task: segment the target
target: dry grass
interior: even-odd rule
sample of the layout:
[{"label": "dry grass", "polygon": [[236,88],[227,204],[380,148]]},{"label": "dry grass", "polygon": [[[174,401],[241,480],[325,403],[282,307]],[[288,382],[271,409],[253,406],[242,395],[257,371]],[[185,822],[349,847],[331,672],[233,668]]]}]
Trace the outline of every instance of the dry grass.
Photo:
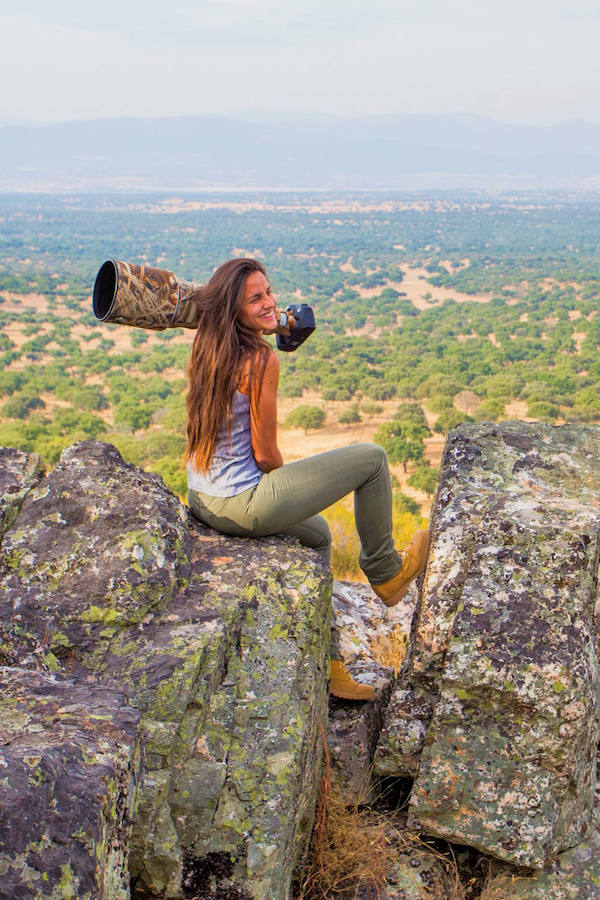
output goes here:
[{"label": "dry grass", "polygon": [[340,784],[332,780],[330,761],[323,726],[319,723],[325,758],[325,771],[320,783],[316,816],[311,842],[307,873],[295,896],[296,900],[366,900],[386,900],[388,886],[387,875],[399,855],[422,860],[430,858],[434,865],[432,881],[428,882],[423,895],[435,900],[472,900],[480,895],[490,879],[490,860],[475,855],[472,869],[460,871],[452,846],[425,839],[405,828],[405,814],[400,811],[386,813],[360,808],[359,800],[348,801]]},{"label": "dry grass", "polygon": [[372,813],[361,811],[356,803],[348,806],[338,786],[332,784],[330,761],[323,728],[320,724],[325,756],[325,771],[320,784],[316,817],[312,837],[308,871],[296,900],[352,900],[361,888],[366,888],[373,900],[384,900],[386,881],[386,840],[384,830]]},{"label": "dry grass", "polygon": [[296,900],[354,900],[358,897],[383,900],[387,897],[387,868],[400,853],[418,858],[432,857],[438,874],[434,878],[423,895],[435,900],[469,900],[479,895],[487,880],[487,871],[462,878],[451,846],[443,852],[433,844],[395,824],[393,814],[384,814],[362,809],[355,804],[348,806],[339,786],[331,784],[330,775],[325,775],[321,785],[317,817],[313,834],[308,872]]},{"label": "dry grass", "polygon": [[[468,900],[467,895],[461,879],[455,856],[450,848],[448,853],[442,853],[431,844],[423,840],[420,836],[407,831],[397,830],[394,836],[394,843],[402,852],[411,853],[416,849],[421,850],[432,856],[439,865],[443,874],[443,900]],[[442,900],[441,895],[438,900]]]},{"label": "dry grass", "polygon": [[391,628],[387,634],[382,637],[375,638],[371,638],[369,642],[369,652],[371,657],[374,661],[387,668],[393,668],[395,676],[397,675],[404,661],[406,655],[408,644],[408,634],[402,629],[401,625],[397,624]]},{"label": "dry grass", "polygon": [[488,885],[492,872],[492,864],[489,858],[472,851],[472,864],[466,867],[463,861],[460,868],[452,845],[421,837],[405,828],[396,827],[391,822],[388,829],[395,852],[410,854],[418,851],[432,857],[436,862],[442,876],[442,884],[433,890],[431,896],[432,900],[475,900]]}]

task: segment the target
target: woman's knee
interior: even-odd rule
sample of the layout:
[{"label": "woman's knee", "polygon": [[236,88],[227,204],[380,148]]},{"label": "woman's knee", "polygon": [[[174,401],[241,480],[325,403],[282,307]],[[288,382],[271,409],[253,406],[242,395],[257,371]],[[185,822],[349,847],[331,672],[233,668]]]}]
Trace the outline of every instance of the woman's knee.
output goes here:
[{"label": "woman's knee", "polygon": [[357,453],[361,455],[364,460],[368,462],[368,466],[371,472],[376,473],[383,469],[388,468],[388,460],[386,451],[379,444],[363,442],[352,446],[356,448]]},{"label": "woman's knee", "polygon": [[383,447],[377,444],[372,444],[373,451],[373,455],[379,465],[388,466],[388,461],[387,454]]}]

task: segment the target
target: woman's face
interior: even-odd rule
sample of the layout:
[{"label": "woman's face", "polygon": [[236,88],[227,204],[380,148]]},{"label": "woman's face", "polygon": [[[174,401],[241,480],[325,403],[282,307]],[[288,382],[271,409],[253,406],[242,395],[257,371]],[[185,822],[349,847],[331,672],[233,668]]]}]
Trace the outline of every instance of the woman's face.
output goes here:
[{"label": "woman's face", "polygon": [[265,275],[259,271],[254,271],[249,274],[245,282],[243,298],[238,313],[238,319],[246,328],[261,334],[265,332],[274,330],[277,324],[275,313],[276,301],[275,295],[271,292],[271,288]]}]

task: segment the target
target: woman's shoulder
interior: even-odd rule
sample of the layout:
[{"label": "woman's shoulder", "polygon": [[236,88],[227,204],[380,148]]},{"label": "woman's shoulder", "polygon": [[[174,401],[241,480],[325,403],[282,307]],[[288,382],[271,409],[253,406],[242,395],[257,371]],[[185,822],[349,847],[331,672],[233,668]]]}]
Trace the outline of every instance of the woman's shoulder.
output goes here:
[{"label": "woman's shoulder", "polygon": [[243,361],[238,384],[238,391],[243,394],[250,394],[250,386],[253,381],[262,381],[266,376],[270,378],[279,378],[279,358],[275,352],[270,346],[263,350],[258,350],[254,353],[248,355]]},{"label": "woman's shoulder", "polygon": [[279,358],[273,349],[269,347],[248,355],[244,360],[242,364],[240,377],[238,383],[238,390],[244,394],[249,395],[251,391],[251,383],[256,380],[257,376],[260,383],[266,376],[272,379],[273,377],[278,378],[279,374]]}]

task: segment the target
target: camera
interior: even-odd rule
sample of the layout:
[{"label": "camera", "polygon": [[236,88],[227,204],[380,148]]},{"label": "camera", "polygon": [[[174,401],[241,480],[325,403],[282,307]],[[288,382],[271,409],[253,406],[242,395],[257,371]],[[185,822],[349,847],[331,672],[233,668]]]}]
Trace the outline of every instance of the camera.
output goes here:
[{"label": "camera", "polygon": [[[148,266],[141,266],[118,260],[106,260],[99,269],[94,284],[92,302],[94,315],[101,321],[154,330],[178,327],[196,329],[198,324],[198,314],[193,299],[193,293],[200,285],[177,278],[172,272]],[[306,304],[293,304],[283,310],[275,310],[279,323],[275,331],[278,349],[288,352],[296,350],[316,328],[313,310]]]}]

